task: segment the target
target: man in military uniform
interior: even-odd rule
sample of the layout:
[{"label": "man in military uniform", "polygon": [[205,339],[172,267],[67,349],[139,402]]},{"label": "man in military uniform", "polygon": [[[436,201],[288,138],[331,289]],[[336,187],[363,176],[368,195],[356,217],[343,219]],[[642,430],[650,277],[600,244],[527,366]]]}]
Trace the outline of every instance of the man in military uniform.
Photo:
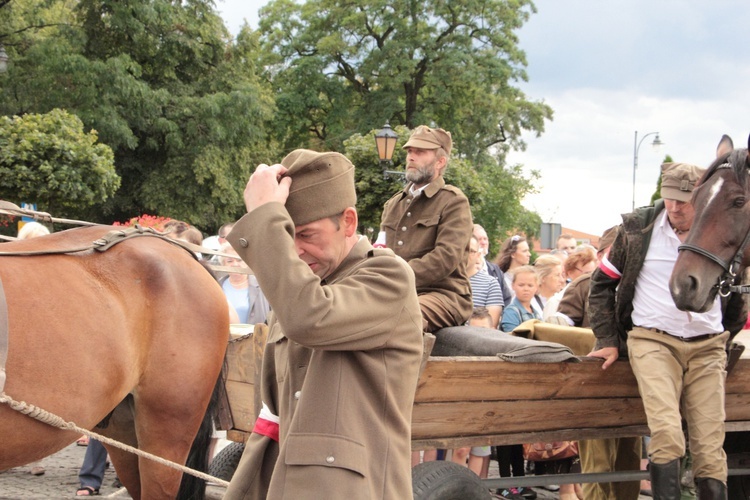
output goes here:
[{"label": "man in military uniform", "polygon": [[469,243],[473,228],[469,201],[459,188],[444,183],[443,174],[447,166],[452,145],[451,134],[443,129],[419,125],[403,147],[407,151],[406,174],[407,186],[386,202],[382,216],[380,241],[385,237],[385,245],[406,261],[415,273],[416,287],[423,316],[425,332],[433,332],[441,328],[465,324],[472,312],[471,291],[466,266]]},{"label": "man in military uniform", "polygon": [[272,307],[262,369],[261,392],[264,406],[227,493],[227,499],[376,498],[411,498],[410,443],[411,414],[422,350],[422,323],[412,270],[388,249],[373,249],[368,240],[356,234],[357,220],[353,165],[341,154],[296,150],[275,166],[260,165],[247,183],[244,196],[248,213],[239,220],[227,238],[241,257],[253,268],[262,289]]}]

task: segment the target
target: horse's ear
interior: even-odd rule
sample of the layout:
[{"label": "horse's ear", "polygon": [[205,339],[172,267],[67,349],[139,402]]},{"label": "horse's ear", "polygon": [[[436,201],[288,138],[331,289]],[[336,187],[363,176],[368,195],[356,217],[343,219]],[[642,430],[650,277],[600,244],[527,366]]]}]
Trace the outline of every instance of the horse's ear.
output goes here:
[{"label": "horse's ear", "polygon": [[717,147],[716,154],[717,158],[722,156],[730,152],[734,149],[733,141],[728,135],[724,134],[721,139]]}]

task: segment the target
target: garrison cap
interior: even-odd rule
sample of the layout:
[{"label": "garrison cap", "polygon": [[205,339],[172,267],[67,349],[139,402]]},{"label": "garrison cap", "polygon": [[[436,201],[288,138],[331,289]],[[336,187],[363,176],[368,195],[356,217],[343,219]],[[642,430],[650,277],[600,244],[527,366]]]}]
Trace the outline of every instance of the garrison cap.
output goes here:
[{"label": "garrison cap", "polygon": [[288,154],[280,163],[288,169],[284,176],[292,179],[289,196],[285,204],[287,210],[296,226],[307,224],[314,221],[339,214],[347,208],[356,206],[356,193],[354,181],[354,166],[344,155],[334,152],[325,152],[321,153],[304,149],[297,149]]},{"label": "garrison cap", "polygon": [[411,147],[423,149],[433,149],[443,148],[448,156],[450,156],[452,145],[451,133],[440,128],[433,128],[423,125],[416,128],[402,149]]}]

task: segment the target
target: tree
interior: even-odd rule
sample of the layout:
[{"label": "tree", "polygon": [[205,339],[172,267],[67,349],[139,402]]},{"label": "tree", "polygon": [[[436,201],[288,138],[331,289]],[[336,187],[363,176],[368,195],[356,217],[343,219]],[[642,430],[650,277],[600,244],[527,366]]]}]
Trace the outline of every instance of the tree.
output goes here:
[{"label": "tree", "polygon": [[114,168],[114,155],[109,147],[98,142],[95,130],[85,133],[80,118],[58,109],[44,115],[28,114],[21,117],[0,117],[0,198],[15,202],[36,202],[40,210],[51,212],[65,211],[77,216],[88,207],[104,201],[116,191],[120,184],[120,179]]},{"label": "tree", "polygon": [[442,0],[363,0],[356,2],[337,0],[308,0],[301,5],[291,0],[272,0],[261,12],[261,29],[269,74],[278,93],[279,115],[275,132],[284,145],[304,144],[339,150],[344,140],[355,133],[363,134],[386,120],[412,128],[420,124],[437,124],[453,133],[455,144],[464,157],[475,160],[492,148],[523,147],[521,132],[525,130],[541,133],[553,112],[545,103],[529,101],[513,83],[527,80],[525,54],[518,48],[516,32],[535,9],[531,0],[510,1]]},{"label": "tree", "polygon": [[[654,205],[657,200],[661,199],[661,181],[662,183],[661,169],[660,171],[657,180],[655,192],[652,195],[650,201],[650,205]],[[662,163],[662,164],[666,163],[670,163],[674,161],[670,155],[666,155]]]},{"label": "tree", "polygon": [[[8,74],[0,77],[0,111],[7,115],[49,111],[58,106],[78,115],[87,129],[96,129],[102,141],[114,148],[117,171],[122,178],[122,186],[115,196],[88,212],[89,219],[104,222],[126,219],[147,212],[181,219],[209,230],[238,217],[242,207],[242,191],[252,166],[278,156],[276,146],[266,133],[266,124],[272,117],[274,105],[269,85],[257,77],[256,62],[260,48],[257,33],[245,28],[233,42],[210,0],[174,2],[167,0],[79,0],[62,16],[70,22],[28,30],[16,29],[0,36],[14,50]],[[10,12],[21,19],[16,25],[36,26],[21,9]]]}]

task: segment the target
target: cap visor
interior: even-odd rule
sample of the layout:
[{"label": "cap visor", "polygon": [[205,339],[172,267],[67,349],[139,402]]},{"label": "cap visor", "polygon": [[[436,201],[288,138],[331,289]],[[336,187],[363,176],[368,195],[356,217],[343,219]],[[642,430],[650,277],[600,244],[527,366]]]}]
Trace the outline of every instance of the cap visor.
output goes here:
[{"label": "cap visor", "polygon": [[682,190],[671,188],[661,188],[661,197],[664,199],[669,199],[678,201],[683,202],[687,202],[691,201],[692,196],[692,192],[680,191]]},{"label": "cap visor", "polygon": [[437,149],[441,147],[439,144],[433,143],[425,140],[419,139],[411,139],[401,148],[404,149],[411,147],[422,149]]}]

